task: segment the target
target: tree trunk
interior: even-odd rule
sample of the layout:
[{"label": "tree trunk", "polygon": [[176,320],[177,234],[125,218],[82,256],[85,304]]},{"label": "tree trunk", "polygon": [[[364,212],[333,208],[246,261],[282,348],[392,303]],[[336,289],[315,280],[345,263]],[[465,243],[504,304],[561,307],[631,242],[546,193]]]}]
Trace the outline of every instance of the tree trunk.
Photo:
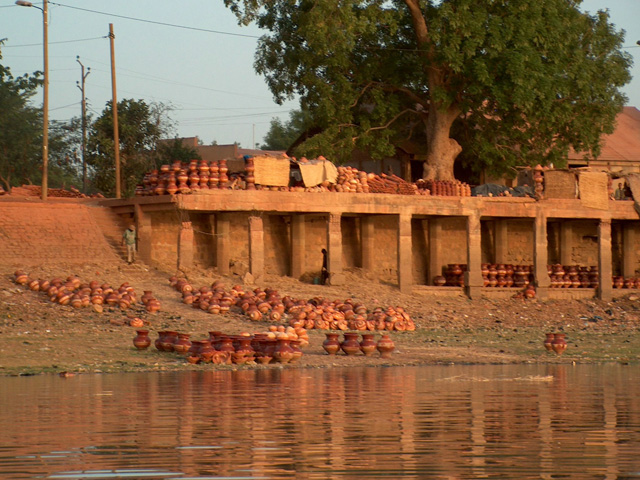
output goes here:
[{"label": "tree trunk", "polygon": [[442,111],[436,107],[430,109],[428,114],[426,126],[427,148],[427,158],[424,165],[423,176],[424,180],[454,180],[454,162],[456,158],[462,150],[462,148],[457,141],[449,137],[452,124],[459,114],[458,110],[454,106]]}]

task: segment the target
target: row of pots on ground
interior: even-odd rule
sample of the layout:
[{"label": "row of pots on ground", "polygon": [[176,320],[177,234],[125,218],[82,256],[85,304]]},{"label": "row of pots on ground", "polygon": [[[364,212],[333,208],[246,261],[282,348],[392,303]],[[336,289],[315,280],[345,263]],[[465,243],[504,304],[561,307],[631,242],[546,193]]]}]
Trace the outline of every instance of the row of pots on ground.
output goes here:
[{"label": "row of pots on ground", "polygon": [[[64,280],[60,277],[55,277],[50,280],[42,279],[33,279],[25,272],[21,270],[16,270],[13,277],[15,283],[28,287],[31,291],[40,291],[46,294],[52,302],[62,305],[69,305],[75,308],[79,308],[106,304],[110,306],[116,306],[122,309],[127,309],[137,304],[137,296],[135,290],[126,282],[116,289],[105,283],[100,284],[98,281],[82,282],[78,277],[71,275]],[[160,302],[154,297],[150,291],[145,291],[140,300],[148,312],[155,313],[160,309]]]},{"label": "row of pots on ground", "polygon": [[268,288],[262,289],[246,290],[239,284],[228,290],[222,282],[217,281],[208,286],[197,288],[185,279],[171,277],[169,280],[172,287],[181,293],[183,302],[201,310],[216,314],[229,312],[232,307],[236,307],[253,321],[264,321],[279,322],[288,317],[290,326],[308,329],[374,331],[378,330],[397,331],[415,331],[415,324],[408,313],[401,307],[376,308],[370,313],[363,304],[350,299],[331,301],[322,297],[315,297],[309,300],[295,299],[289,296],[281,296],[276,290]]}]

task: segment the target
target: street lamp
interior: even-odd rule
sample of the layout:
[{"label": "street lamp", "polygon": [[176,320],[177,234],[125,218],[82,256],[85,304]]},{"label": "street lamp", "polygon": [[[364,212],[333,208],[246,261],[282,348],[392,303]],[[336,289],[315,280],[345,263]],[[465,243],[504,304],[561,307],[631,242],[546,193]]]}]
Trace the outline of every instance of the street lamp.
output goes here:
[{"label": "street lamp", "polygon": [[43,7],[41,8],[32,4],[32,2],[24,0],[18,0],[14,3],[19,6],[32,7],[41,10],[43,14],[43,44],[44,66],[43,116],[43,135],[42,158],[42,200],[47,201],[48,185],[48,88],[49,84],[48,61],[48,0],[43,0]]}]

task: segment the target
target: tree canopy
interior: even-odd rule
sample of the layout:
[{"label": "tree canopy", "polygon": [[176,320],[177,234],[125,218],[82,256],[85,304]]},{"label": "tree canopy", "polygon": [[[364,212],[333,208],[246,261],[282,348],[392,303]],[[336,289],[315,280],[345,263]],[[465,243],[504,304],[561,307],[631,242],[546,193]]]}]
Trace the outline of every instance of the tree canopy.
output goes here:
[{"label": "tree canopy", "polygon": [[41,165],[42,133],[42,116],[40,111],[29,104],[29,100],[35,93],[42,81],[40,71],[16,77],[12,75],[11,70],[0,63],[0,180],[7,189],[25,183],[32,183],[39,182],[42,176]]},{"label": "tree canopy", "polygon": [[[158,140],[169,132],[171,125],[166,113],[167,109],[163,104],[148,104],[142,100],[124,99],[118,102],[118,123],[120,150],[121,189],[123,196],[131,196],[145,173],[157,167],[156,147]],[[90,127],[87,145],[87,161],[93,171],[93,185],[107,195],[115,196],[115,168],[112,102],[108,102],[102,113]]]},{"label": "tree canopy", "polygon": [[289,114],[289,121],[283,122],[278,118],[273,118],[270,123],[270,128],[264,138],[264,143],[259,146],[264,150],[289,150],[304,132],[313,125],[310,112],[294,109]]},{"label": "tree canopy", "polygon": [[253,22],[269,32],[260,39],[254,67],[263,75],[277,102],[299,96],[302,109],[312,113],[315,130],[321,132],[307,139],[300,147],[307,155],[322,154],[336,160],[347,159],[354,147],[365,148],[376,158],[394,153],[394,145],[406,139],[425,142],[427,151],[424,169],[424,178],[453,179],[453,163],[464,147],[466,159],[497,174],[516,164],[561,162],[570,148],[598,153],[600,134],[612,132],[615,118],[626,99],[619,89],[629,81],[630,56],[621,50],[624,33],[615,30],[606,11],[589,14],[580,11],[581,0],[326,0],[224,0],[243,25]]}]

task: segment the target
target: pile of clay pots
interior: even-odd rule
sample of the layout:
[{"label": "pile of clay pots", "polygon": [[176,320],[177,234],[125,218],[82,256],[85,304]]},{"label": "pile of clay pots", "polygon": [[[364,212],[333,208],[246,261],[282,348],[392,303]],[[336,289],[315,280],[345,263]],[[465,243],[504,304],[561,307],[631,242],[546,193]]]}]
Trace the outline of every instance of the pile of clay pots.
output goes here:
[{"label": "pile of clay pots", "polygon": [[[77,276],[69,276],[64,280],[58,276],[50,280],[30,278],[28,274],[20,269],[14,273],[14,282],[27,287],[33,291],[40,291],[46,294],[52,302],[77,308],[88,307],[92,305],[97,309],[101,309],[103,305],[118,307],[124,310],[134,306],[137,302],[135,290],[126,282],[116,289],[105,283],[101,284],[95,280],[84,284]],[[146,310],[151,313],[157,312],[161,304],[152,296],[147,295],[144,302]]]},{"label": "pile of clay pots", "polygon": [[596,288],[599,283],[599,274],[597,266],[562,265],[558,264],[547,265],[547,271],[550,276],[550,288]]},{"label": "pile of clay pots", "polygon": [[628,277],[626,278],[622,276],[613,276],[612,283],[613,287],[618,289],[623,288],[632,289],[636,289],[640,288],[640,277]]},{"label": "pile of clay pots", "polygon": [[432,196],[451,196],[466,197],[471,196],[471,186],[465,183],[455,180],[451,181],[433,180],[424,180],[420,179],[415,183],[419,191],[428,190]]},{"label": "pile of clay pots", "polygon": [[[219,331],[211,331],[208,338],[197,340],[190,340],[190,334],[173,331],[160,331],[154,343],[156,350],[163,352],[173,352],[184,356],[188,362],[193,364],[206,363],[231,365],[280,363],[279,364],[293,363],[299,360],[303,354],[302,348],[308,344],[308,338],[303,330],[297,331],[281,325],[281,329],[275,326],[275,331],[256,333],[251,334],[245,332],[238,335],[225,334]],[[137,330],[137,334],[132,341],[137,350],[146,350],[151,344],[148,330]]]},{"label": "pile of clay pots", "polygon": [[330,332],[325,334],[326,338],[322,346],[328,355],[335,355],[341,351],[348,356],[355,356],[361,353],[366,356],[372,356],[378,351],[381,357],[386,359],[391,358],[392,353],[395,349],[395,345],[388,334],[382,334],[380,339],[376,341],[373,333],[363,333],[360,342],[358,339],[360,334],[356,332],[344,332],[342,341],[339,340],[339,333]]},{"label": "pile of clay pots", "polygon": [[160,170],[153,170],[144,175],[142,184],[136,185],[135,196],[143,196],[172,194],[188,194],[203,189],[219,189],[234,188],[229,182],[228,171],[226,160],[208,162],[203,160],[193,160],[187,163],[177,161],[170,165],[162,165]]},{"label": "pile of clay pots", "polygon": [[209,286],[196,288],[187,281],[174,276],[169,278],[170,285],[182,294],[183,303],[210,313],[219,314],[227,313],[233,308],[244,314],[252,321],[267,321],[277,323],[286,319],[291,327],[306,329],[372,331],[378,330],[397,331],[415,331],[415,324],[408,313],[401,307],[376,308],[370,313],[364,305],[351,299],[331,301],[320,296],[307,300],[295,299],[289,296],[281,296],[277,290],[269,288],[257,288],[245,291],[242,286],[236,285],[227,291],[223,283],[217,280]]}]

